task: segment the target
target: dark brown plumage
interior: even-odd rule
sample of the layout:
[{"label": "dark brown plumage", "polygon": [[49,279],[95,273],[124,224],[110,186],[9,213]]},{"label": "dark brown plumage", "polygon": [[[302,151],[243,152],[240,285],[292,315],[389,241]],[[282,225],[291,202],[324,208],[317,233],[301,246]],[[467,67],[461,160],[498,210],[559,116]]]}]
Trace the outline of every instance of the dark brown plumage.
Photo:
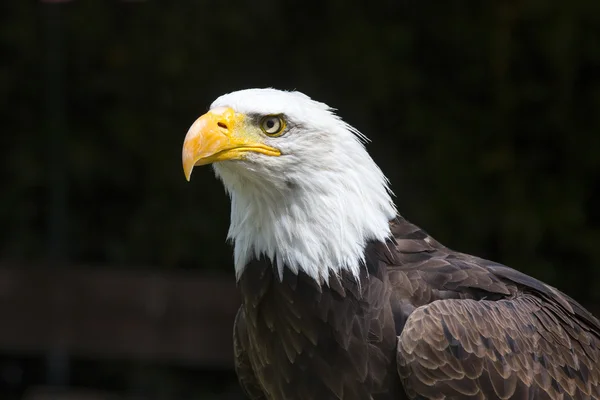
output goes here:
[{"label": "dark brown plumage", "polygon": [[516,399],[600,399],[600,322],[575,301],[559,291],[531,277],[499,264],[450,250],[404,219],[399,218],[391,223],[394,238],[387,243],[370,243],[366,250],[366,264],[358,282],[347,275],[331,278],[327,284],[316,282],[301,272],[297,276],[286,269],[282,283],[277,277],[274,266],[264,260],[255,260],[247,266],[239,281],[243,303],[237,315],[234,331],[236,369],[242,386],[251,399]]}]

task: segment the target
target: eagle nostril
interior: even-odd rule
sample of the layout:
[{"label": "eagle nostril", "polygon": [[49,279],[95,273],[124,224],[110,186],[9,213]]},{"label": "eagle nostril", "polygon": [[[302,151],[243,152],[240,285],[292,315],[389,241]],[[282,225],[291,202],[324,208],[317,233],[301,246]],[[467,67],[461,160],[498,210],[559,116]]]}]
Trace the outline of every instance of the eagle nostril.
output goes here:
[{"label": "eagle nostril", "polygon": [[226,129],[228,129],[227,125],[223,122],[218,122],[218,124],[217,124],[220,128],[228,130]]}]

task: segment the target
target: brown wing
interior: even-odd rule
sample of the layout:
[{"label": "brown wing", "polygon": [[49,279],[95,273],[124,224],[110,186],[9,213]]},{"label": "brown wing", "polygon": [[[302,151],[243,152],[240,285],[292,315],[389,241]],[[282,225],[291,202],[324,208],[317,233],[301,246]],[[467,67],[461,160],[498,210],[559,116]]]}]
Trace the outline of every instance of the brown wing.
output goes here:
[{"label": "brown wing", "polygon": [[233,337],[235,370],[240,384],[247,397],[252,400],[261,400],[266,398],[253,371],[247,351],[248,339],[246,328],[246,322],[243,308],[239,308],[234,324],[234,332]]},{"label": "brown wing", "polygon": [[439,244],[416,226],[400,219],[392,224],[395,240],[394,246],[378,250],[379,257],[390,265],[389,276],[394,288],[393,304],[399,336],[397,359],[398,371],[409,398],[538,399],[600,399],[600,323],[577,302],[555,289],[526,275],[496,263],[452,251]]},{"label": "brown wing", "polygon": [[534,399],[585,398],[600,399],[600,377],[597,367],[599,361],[598,338],[555,306],[531,295],[524,295],[516,299],[495,301],[459,300],[442,300],[420,308],[411,314],[399,339],[397,360],[399,373],[409,397],[415,398]]}]

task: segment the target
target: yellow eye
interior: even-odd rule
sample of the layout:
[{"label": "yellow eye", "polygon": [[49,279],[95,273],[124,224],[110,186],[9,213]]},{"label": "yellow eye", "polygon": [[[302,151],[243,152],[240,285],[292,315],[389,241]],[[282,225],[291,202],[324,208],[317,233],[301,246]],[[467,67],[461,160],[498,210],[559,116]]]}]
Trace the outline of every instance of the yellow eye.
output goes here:
[{"label": "yellow eye", "polygon": [[285,122],[281,116],[272,115],[264,117],[261,121],[261,128],[267,135],[272,136],[278,136],[282,133],[285,128]]}]

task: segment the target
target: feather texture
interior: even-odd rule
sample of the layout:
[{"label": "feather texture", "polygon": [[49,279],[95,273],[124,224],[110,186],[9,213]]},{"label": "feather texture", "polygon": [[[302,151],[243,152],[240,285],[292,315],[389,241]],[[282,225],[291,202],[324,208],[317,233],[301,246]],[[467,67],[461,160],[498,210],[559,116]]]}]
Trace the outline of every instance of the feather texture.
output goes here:
[{"label": "feather texture", "polygon": [[235,331],[236,369],[241,383],[250,399],[600,399],[600,322],[576,302],[556,289],[517,271],[496,263],[453,251],[440,244],[416,226],[398,217],[389,225],[393,236],[387,243],[371,242],[365,252],[365,264],[358,283],[349,273],[333,277],[323,286],[302,272],[297,275],[284,268],[284,280],[274,279],[275,267],[266,259],[255,260],[247,266],[238,284],[244,301],[238,313]]}]

